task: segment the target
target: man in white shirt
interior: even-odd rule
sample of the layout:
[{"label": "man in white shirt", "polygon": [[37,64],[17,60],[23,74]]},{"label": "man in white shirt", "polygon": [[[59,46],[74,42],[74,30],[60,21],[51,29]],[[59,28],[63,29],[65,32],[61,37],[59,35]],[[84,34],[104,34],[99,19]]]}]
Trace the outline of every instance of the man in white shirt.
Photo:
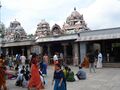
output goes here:
[{"label": "man in white shirt", "polygon": [[28,58],[28,63],[30,63],[31,62],[32,54],[33,53],[31,53]]},{"label": "man in white shirt", "polygon": [[20,58],[22,65],[25,65],[26,58],[23,54]]},{"label": "man in white shirt", "polygon": [[97,67],[98,68],[102,68],[102,59],[103,61],[102,57],[102,54],[99,50],[98,56]]},{"label": "man in white shirt", "polygon": [[53,57],[54,63],[55,64],[59,63],[58,62],[58,58],[57,53],[56,51]]}]

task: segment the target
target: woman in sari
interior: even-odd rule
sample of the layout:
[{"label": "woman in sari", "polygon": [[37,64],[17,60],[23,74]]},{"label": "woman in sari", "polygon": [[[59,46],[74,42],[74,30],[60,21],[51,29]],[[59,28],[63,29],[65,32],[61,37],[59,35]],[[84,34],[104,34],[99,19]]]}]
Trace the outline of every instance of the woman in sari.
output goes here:
[{"label": "woman in sari", "polygon": [[3,90],[7,90],[5,77],[5,70],[4,65],[4,61],[2,57],[0,57],[0,90],[1,90],[3,86]]},{"label": "woman in sari", "polygon": [[89,68],[89,62],[87,54],[84,58],[84,60],[81,65],[81,66],[85,68]]},{"label": "woman in sari", "polygon": [[40,90],[44,88],[43,84],[40,78],[39,69],[37,65],[38,61],[38,56],[35,54],[32,55],[31,64],[31,77],[29,81],[28,88],[28,90],[29,90],[34,87],[35,88],[37,89],[35,90]]}]

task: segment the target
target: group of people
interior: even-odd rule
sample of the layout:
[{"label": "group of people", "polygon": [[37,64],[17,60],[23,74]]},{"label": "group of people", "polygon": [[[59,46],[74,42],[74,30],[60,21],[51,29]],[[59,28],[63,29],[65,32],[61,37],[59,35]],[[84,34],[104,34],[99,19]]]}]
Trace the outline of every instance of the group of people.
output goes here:
[{"label": "group of people", "polygon": [[[20,65],[18,68],[18,76],[16,82],[16,86],[28,87],[29,90],[33,87],[37,89],[35,90],[39,90],[44,88],[45,81],[44,78],[46,74],[47,76],[47,68],[48,62],[43,60],[40,60],[39,56],[38,55],[34,53],[35,54],[32,54],[30,62],[30,64],[28,64],[25,68],[24,64]],[[44,56],[44,58],[47,58],[47,56]]]},{"label": "group of people", "polygon": [[[38,55],[34,53],[30,55],[28,59],[29,59],[29,61],[26,65],[26,58],[23,54],[22,56],[16,55],[16,60],[20,63],[17,63],[15,68],[13,69],[15,70],[17,74],[16,75],[16,81],[15,85],[18,86],[26,87],[29,89],[27,90],[31,90],[31,88],[36,88],[36,90],[40,90],[45,88],[45,82],[44,78],[47,74],[47,69],[49,62],[49,58],[47,54],[45,54],[41,59]],[[79,66],[79,70],[75,75],[71,68],[69,67],[65,64],[61,63],[58,57],[57,53],[55,53],[53,57],[54,65],[55,68],[53,78],[54,86],[54,90],[67,90],[67,83],[65,82],[72,82],[76,81],[76,78],[80,80],[85,80],[87,78],[86,73],[82,68],[83,67],[90,68],[90,72],[92,72],[92,68],[95,73],[95,67],[98,68],[102,68],[102,54],[97,50],[95,53],[91,52],[87,53],[85,58],[84,59],[83,63]],[[5,76],[6,72],[5,72],[6,70],[4,66],[4,61],[3,57],[0,57],[0,89],[1,90],[1,88],[4,88],[4,90],[7,90]],[[12,67],[12,61],[10,58],[9,64],[10,70]],[[61,56],[62,57],[63,57],[62,53]],[[64,67],[62,70],[62,66]]]},{"label": "group of people", "polygon": [[6,55],[6,60],[8,65],[10,69],[13,69],[16,64],[20,64],[25,65],[27,63],[29,63],[29,60],[28,62],[29,59],[28,60],[24,54],[20,55],[21,54],[15,54],[17,55],[13,56]]},{"label": "group of people", "polygon": [[[18,86],[27,87],[28,81],[30,78],[30,73],[28,65],[25,67],[24,65],[21,67],[22,66],[16,67],[16,69],[18,72],[17,77],[16,84],[14,85]],[[17,69],[18,67],[18,70]]]},{"label": "group of people", "polygon": [[[28,87],[29,90],[33,87],[37,89],[35,90],[39,90],[44,88],[45,81],[44,80],[44,75],[47,75],[47,70],[46,70],[48,65],[48,61],[49,59],[47,54],[46,53],[43,57],[43,58],[44,59],[39,61],[39,59],[38,55],[34,54],[31,57],[30,64],[31,68],[30,72],[28,69],[28,65],[26,69],[23,63],[22,66],[23,64],[22,68],[19,68],[19,73],[17,78],[16,85],[24,87]],[[87,76],[86,77],[86,72],[85,72],[80,65],[79,70],[75,75],[74,73],[71,69],[71,68],[64,64],[59,61],[61,60],[59,60],[56,52],[53,57],[54,63],[55,68],[53,78],[53,82],[55,82],[54,85],[54,90],[67,90],[67,83],[65,82],[69,81],[67,82],[72,82],[76,81],[76,78],[75,77],[77,77],[77,79],[81,80],[85,80]],[[61,67],[62,65],[64,68],[63,70]]]},{"label": "group of people", "polygon": [[[16,63],[15,64],[13,59],[12,61],[10,57],[8,61],[10,61],[6,63],[5,57],[4,59],[2,55],[1,54],[0,61],[0,90],[3,88],[3,90],[7,90],[6,83],[6,79],[16,79],[16,81],[15,85],[18,86],[22,87],[26,87],[30,90],[33,87],[37,89],[35,90],[41,90],[39,89],[44,88],[45,81],[44,78],[46,74],[47,76],[47,70],[48,60],[47,60],[48,58],[46,54],[44,55],[42,59],[37,54],[33,53],[29,58],[30,59],[28,63],[24,63],[26,62],[26,58],[23,54],[22,56],[16,55],[16,61],[19,61]],[[8,71],[12,71],[15,73],[13,74],[14,73],[9,73],[8,75]]]},{"label": "group of people", "polygon": [[97,50],[94,52],[90,51],[90,52],[85,55],[87,56],[85,56],[83,61],[81,65],[83,67],[91,69],[90,70],[91,73],[93,69],[94,73],[95,71],[96,73],[95,68],[99,68],[97,69],[102,68],[102,64],[103,58],[102,53],[98,50]]},{"label": "group of people", "polygon": [[55,82],[54,85],[54,90],[67,90],[67,83],[65,82],[69,81],[67,82],[72,82],[76,81],[76,78],[74,77],[77,77],[77,80],[85,80],[87,77],[86,72],[81,68],[83,67],[79,66],[79,69],[77,73],[75,75],[74,73],[71,69],[70,67],[66,66],[65,65],[63,69],[62,70],[61,64],[57,63],[56,65],[55,63],[55,69],[53,77],[53,82]]}]

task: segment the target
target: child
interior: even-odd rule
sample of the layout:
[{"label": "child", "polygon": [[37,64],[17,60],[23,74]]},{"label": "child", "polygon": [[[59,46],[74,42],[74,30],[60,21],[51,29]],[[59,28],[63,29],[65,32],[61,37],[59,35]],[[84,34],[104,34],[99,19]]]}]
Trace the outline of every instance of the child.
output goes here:
[{"label": "child", "polygon": [[74,76],[74,72],[72,71],[71,70],[69,67],[68,72],[67,81],[72,82],[76,81],[75,80]]},{"label": "child", "polygon": [[47,67],[46,63],[43,63],[42,73],[44,77],[45,76],[47,75]]},{"label": "child", "polygon": [[68,67],[66,65],[63,70],[63,72],[66,79],[68,75]]},{"label": "child", "polygon": [[[55,71],[54,71],[53,81],[52,84],[54,83],[54,90],[67,90],[67,87],[66,87],[66,81],[64,76],[64,74],[62,70],[60,64],[55,64]],[[55,82],[55,83],[54,82]]]},{"label": "child", "polygon": [[24,75],[20,72],[17,77],[16,84],[14,85],[18,86],[22,86],[23,76]]},{"label": "child", "polygon": [[43,77],[41,70],[39,68],[39,72],[41,80],[43,84],[44,86],[45,84],[44,75]]},{"label": "child", "polygon": [[23,80],[23,76],[25,72],[24,68],[25,70],[25,66],[23,66],[21,70],[21,68],[19,68],[18,76],[16,82],[16,86],[22,86]]},{"label": "child", "polygon": [[26,66],[26,70],[24,75],[23,76],[23,84],[22,82],[23,87],[28,87],[28,82],[30,78],[30,71],[28,70],[28,66]]}]

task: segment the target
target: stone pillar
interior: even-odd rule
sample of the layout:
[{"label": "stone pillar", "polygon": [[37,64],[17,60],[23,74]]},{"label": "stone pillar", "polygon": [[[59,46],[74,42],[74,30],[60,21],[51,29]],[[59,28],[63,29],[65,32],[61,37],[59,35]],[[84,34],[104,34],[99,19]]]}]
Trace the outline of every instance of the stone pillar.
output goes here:
[{"label": "stone pillar", "polygon": [[63,43],[62,45],[64,50],[64,60],[66,64],[67,62],[67,50],[66,52],[67,47],[67,43]]},{"label": "stone pillar", "polygon": [[28,58],[31,52],[31,46],[28,46],[27,49],[27,56]]},{"label": "stone pillar", "polygon": [[43,52],[43,45],[40,45],[40,53],[42,56]]},{"label": "stone pillar", "polygon": [[79,60],[78,62],[79,58],[78,45],[78,43],[74,43],[73,46],[73,65],[77,66],[79,64]]},{"label": "stone pillar", "polygon": [[9,53],[9,48],[6,48],[6,57]]},{"label": "stone pillar", "polygon": [[84,59],[84,57],[86,54],[86,48],[87,50],[86,45],[86,43],[84,42],[80,42],[80,63],[82,63]]},{"label": "stone pillar", "polygon": [[48,56],[51,56],[50,48],[50,44],[47,45],[47,51],[48,49],[47,53],[48,51]]},{"label": "stone pillar", "polygon": [[23,56],[24,54],[24,52],[25,50],[23,46],[22,51]]},{"label": "stone pillar", "polygon": [[11,54],[13,57],[13,47],[11,47]]}]

